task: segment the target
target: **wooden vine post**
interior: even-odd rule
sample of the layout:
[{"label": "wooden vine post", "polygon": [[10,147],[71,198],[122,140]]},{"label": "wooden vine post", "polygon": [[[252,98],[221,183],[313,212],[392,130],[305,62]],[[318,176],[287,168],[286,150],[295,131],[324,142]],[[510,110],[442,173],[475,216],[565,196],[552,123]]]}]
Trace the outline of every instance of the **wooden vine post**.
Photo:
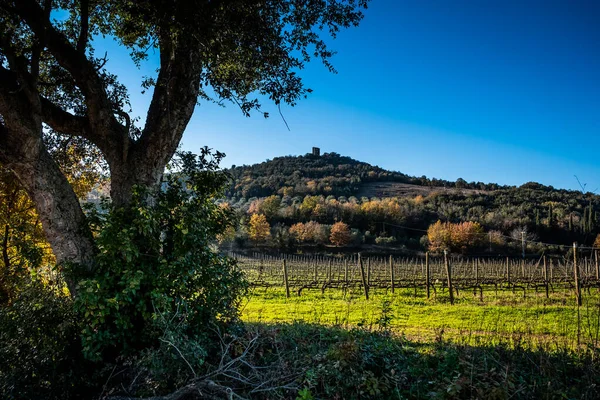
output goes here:
[{"label": "wooden vine post", "polygon": [[328,267],[328,274],[327,272],[328,277],[328,281],[331,282],[332,280],[332,260],[333,259],[329,258]]},{"label": "wooden vine post", "polygon": [[367,259],[367,284],[370,285],[371,281],[371,259],[369,256]]},{"label": "wooden vine post", "polygon": [[362,258],[359,253],[358,257],[359,265],[359,266],[361,274],[362,283],[363,283],[364,292],[366,300],[369,300],[369,290],[366,278],[365,271],[363,264]]},{"label": "wooden vine post", "polygon": [[475,284],[478,285],[479,281],[479,259],[477,258],[475,258]]},{"label": "wooden vine post", "polygon": [[543,257],[543,266],[544,280],[545,286],[546,298],[549,298],[549,289],[548,272],[548,268],[546,256],[545,254]]},{"label": "wooden vine post", "polygon": [[575,286],[575,292],[578,306],[582,306],[582,301],[580,284],[579,279],[579,274],[577,262],[577,244],[575,241],[573,244],[574,272]]},{"label": "wooden vine post", "polygon": [[594,250],[594,260],[596,263],[596,280],[600,280],[600,269],[598,266],[598,250]]},{"label": "wooden vine post", "polygon": [[507,282],[510,286],[511,281],[510,270],[510,261],[508,256],[506,259],[506,276]]},{"label": "wooden vine post", "polygon": [[447,277],[447,282],[450,298],[450,302],[452,306],[454,303],[454,296],[453,291],[452,280],[451,267],[449,261],[448,262],[447,250],[444,250],[444,260]]},{"label": "wooden vine post", "polygon": [[345,285],[348,285],[348,265],[347,258],[344,258],[344,273]]},{"label": "wooden vine post", "polygon": [[427,297],[429,300],[430,296],[430,269],[429,256],[429,252],[425,252],[425,271],[426,287],[426,291]]},{"label": "wooden vine post", "polygon": [[393,295],[395,291],[395,280],[393,262],[393,257],[391,254],[389,258],[390,277],[391,291]]},{"label": "wooden vine post", "polygon": [[289,284],[288,279],[288,272],[286,260],[284,257],[283,262],[283,268],[284,282],[286,294],[286,297],[289,298],[290,296]]}]

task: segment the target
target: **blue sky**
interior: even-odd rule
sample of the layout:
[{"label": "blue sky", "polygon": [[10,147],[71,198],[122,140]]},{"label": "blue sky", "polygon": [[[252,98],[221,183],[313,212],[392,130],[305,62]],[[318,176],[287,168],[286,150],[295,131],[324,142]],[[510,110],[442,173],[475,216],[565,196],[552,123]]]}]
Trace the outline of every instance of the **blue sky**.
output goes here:
[{"label": "blue sky", "polygon": [[[273,105],[266,103],[263,108],[272,115],[267,121],[257,114],[248,119],[233,105],[223,108],[205,103],[197,108],[183,139],[183,149],[195,151],[205,145],[227,153],[224,166],[258,163],[277,156],[305,154],[315,145],[325,152],[333,151],[386,168],[412,175],[516,185],[532,181],[563,188],[579,189],[574,174],[592,191],[600,185],[600,1],[593,0],[535,1],[467,1],[397,1],[373,0],[360,27],[342,32],[330,46],[339,52],[332,60],[339,74],[331,74],[316,62],[303,71],[304,82],[315,92],[295,107],[282,107],[290,132]],[[134,112],[144,117],[149,99],[138,90],[141,75],[151,74],[156,65],[151,61],[139,71],[126,62],[123,54],[105,41],[98,43],[109,48],[109,69],[117,73],[130,88]]]}]

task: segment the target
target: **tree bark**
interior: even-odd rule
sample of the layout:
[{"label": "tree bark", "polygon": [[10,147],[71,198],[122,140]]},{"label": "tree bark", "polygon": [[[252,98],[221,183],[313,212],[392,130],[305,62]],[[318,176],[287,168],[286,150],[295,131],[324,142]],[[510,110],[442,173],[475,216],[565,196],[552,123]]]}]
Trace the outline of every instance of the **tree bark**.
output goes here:
[{"label": "tree bark", "polygon": [[[92,270],[94,251],[94,246],[85,216],[80,206],[78,199],[69,183],[47,151],[40,145],[30,151],[29,155],[33,157],[29,163],[17,162],[11,162],[4,159],[6,165],[13,170],[25,188],[34,203],[46,237],[52,248],[59,265],[70,263],[78,264],[88,271]],[[68,280],[69,289],[74,292],[74,282]]]},{"label": "tree bark", "polygon": [[136,185],[147,187],[151,189],[156,189],[161,182],[163,174],[167,161],[159,163],[155,162],[151,157],[144,157],[134,150],[129,152],[126,160],[113,160],[108,162],[110,170],[111,184],[110,196],[113,203],[118,206],[125,206],[130,203],[132,194],[133,187]]},{"label": "tree bark", "polygon": [[160,41],[160,70],[147,116],[146,124],[138,141],[130,140],[117,151],[105,152],[111,173],[111,198],[116,205],[126,205],[130,201],[132,186],[139,185],[156,188],[160,185],[165,167],[175,153],[195,108],[200,89],[199,85],[202,65],[198,44],[194,40],[181,38],[175,42],[165,34]]},{"label": "tree bark", "polygon": [[[90,271],[93,267],[94,245],[85,217],[77,197],[68,181],[48,152],[42,140],[42,116],[39,96],[5,69],[0,74],[0,127],[0,162],[13,171],[34,203],[47,239],[51,246],[59,265],[70,263],[77,264],[85,271]],[[67,283],[74,296],[76,290],[75,280],[67,278]]]}]

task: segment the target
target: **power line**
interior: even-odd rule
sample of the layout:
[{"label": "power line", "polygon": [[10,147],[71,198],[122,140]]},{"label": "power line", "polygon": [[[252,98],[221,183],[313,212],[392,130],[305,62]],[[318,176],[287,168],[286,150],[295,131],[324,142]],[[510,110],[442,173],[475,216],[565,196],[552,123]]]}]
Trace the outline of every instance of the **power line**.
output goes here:
[{"label": "power line", "polygon": [[[557,247],[563,249],[568,249],[572,248],[572,245],[566,245],[549,243],[527,239],[526,239],[523,230],[521,239],[515,238],[514,237],[498,233],[494,233],[494,236],[498,237],[502,237],[516,242],[521,241],[522,243],[535,244],[544,246],[549,247]],[[404,226],[390,223],[388,222],[383,221],[379,222],[384,226],[385,231],[385,225],[414,231],[427,233],[428,230],[421,229]],[[578,246],[578,249],[583,250],[600,250],[600,247]],[[486,232],[478,233],[468,233],[468,235],[475,236],[479,235],[482,236],[491,236],[491,231]]]}]

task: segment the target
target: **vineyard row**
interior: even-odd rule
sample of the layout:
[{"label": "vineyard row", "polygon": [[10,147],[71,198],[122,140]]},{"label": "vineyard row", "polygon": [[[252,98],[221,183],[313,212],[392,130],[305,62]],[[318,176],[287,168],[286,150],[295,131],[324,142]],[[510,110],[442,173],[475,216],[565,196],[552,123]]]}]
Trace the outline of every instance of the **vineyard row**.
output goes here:
[{"label": "vineyard row", "polygon": [[425,287],[428,295],[435,287],[450,288],[454,290],[471,288],[482,291],[484,286],[491,285],[503,289],[541,289],[547,292],[557,284],[566,285],[574,289],[579,303],[581,299],[581,288],[600,286],[600,275],[599,262],[597,253],[590,254],[586,257],[575,257],[571,259],[544,256],[534,259],[499,257],[487,257],[483,258],[427,254],[415,257],[370,257],[354,255],[344,257],[313,255],[285,255],[275,256],[258,253],[247,255],[232,253],[228,255],[237,260],[239,265],[253,286],[264,287],[285,286],[288,294],[291,287],[300,294],[303,288],[339,288],[362,287],[368,299],[368,288],[385,288],[392,289],[406,287]]}]

